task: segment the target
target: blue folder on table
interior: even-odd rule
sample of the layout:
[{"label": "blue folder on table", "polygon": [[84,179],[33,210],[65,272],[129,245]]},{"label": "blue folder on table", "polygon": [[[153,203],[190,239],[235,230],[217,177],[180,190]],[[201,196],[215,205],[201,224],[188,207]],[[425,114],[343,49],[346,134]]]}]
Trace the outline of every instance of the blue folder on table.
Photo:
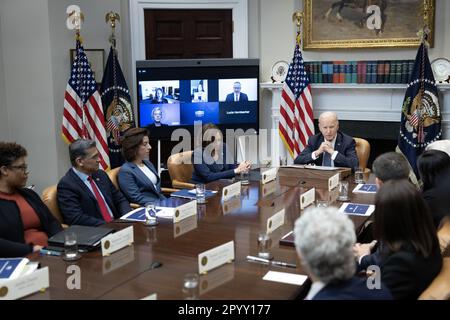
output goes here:
[{"label": "blue folder on table", "polygon": [[365,215],[367,212],[370,206],[369,205],[357,204],[349,203],[344,210],[345,213],[348,213],[360,215]]}]

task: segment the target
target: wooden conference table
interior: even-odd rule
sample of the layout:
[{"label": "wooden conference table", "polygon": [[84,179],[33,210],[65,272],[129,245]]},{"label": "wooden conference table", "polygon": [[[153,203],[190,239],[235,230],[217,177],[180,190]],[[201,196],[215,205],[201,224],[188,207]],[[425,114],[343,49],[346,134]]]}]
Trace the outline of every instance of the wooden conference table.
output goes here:
[{"label": "wooden conference table", "polygon": [[[296,219],[301,215],[299,196],[310,188],[299,187],[299,179],[287,177],[280,177],[276,180],[263,186],[260,182],[252,182],[247,186],[243,186],[241,196],[225,202],[221,201],[221,189],[232,182],[222,180],[208,184],[206,189],[219,191],[217,195],[208,199],[207,205],[198,205],[198,214],[175,224],[169,220],[161,219],[156,227],[147,227],[139,223],[110,223],[108,226],[118,230],[134,224],[134,244],[114,253],[107,257],[102,257],[99,250],[84,254],[81,259],[72,264],[63,261],[61,257],[30,255],[29,259],[41,262],[42,267],[48,266],[50,273],[50,286],[46,291],[30,295],[27,299],[140,299],[156,292],[158,299],[184,299],[183,286],[183,278],[187,273],[198,273],[198,254],[205,251],[233,240],[235,244],[235,261],[200,276],[198,295],[198,299],[292,299],[298,294],[300,287],[293,285],[263,280],[264,275],[270,270],[290,273],[305,274],[302,268],[294,247],[279,245],[280,238],[292,230]],[[285,223],[271,234],[271,252],[276,260],[298,264],[296,268],[284,268],[246,261],[246,255],[257,255],[257,234],[266,230],[267,219],[284,208],[286,210]],[[352,202],[370,204],[374,204],[374,194],[351,194],[354,187],[353,178],[349,177],[349,193]],[[334,201],[337,197],[337,190],[328,191],[316,188],[316,198],[330,201],[332,206],[340,206],[342,202]],[[79,266],[81,289],[69,289],[67,283],[73,281],[71,265]],[[368,218],[351,216],[357,231]],[[182,199],[171,198],[165,203],[180,204],[186,201]],[[150,267],[155,260],[163,264],[158,268]],[[366,178],[373,182],[373,176]]]}]

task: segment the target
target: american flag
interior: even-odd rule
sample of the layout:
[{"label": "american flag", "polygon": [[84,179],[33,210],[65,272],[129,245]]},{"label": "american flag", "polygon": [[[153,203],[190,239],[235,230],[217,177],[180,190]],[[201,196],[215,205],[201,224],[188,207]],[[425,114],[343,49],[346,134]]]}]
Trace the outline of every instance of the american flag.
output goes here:
[{"label": "american flag", "polygon": [[281,99],[279,130],[281,138],[285,144],[292,157],[295,159],[302,150],[306,147],[307,143],[308,137],[314,134],[313,112],[310,82],[304,66],[304,63],[298,42],[294,51],[294,56],[289,68],[283,87]]},{"label": "american flag", "polygon": [[76,45],[76,56],[72,65],[71,76],[68,82],[65,93],[63,118],[62,127],[62,134],[63,138],[67,143],[71,143],[77,139],[81,138],[95,140],[100,156],[100,165],[105,171],[109,166],[109,151],[106,138],[105,123],[101,99],[93,73],[90,67],[82,45],[78,39]]}]

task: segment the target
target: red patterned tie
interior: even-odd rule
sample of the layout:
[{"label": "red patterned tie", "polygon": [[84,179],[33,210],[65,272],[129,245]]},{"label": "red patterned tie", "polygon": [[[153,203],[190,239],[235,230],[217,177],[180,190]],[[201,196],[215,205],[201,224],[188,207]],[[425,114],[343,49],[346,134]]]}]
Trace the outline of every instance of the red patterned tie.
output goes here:
[{"label": "red patterned tie", "polygon": [[106,222],[110,222],[112,219],[108,211],[108,209],[105,201],[101,195],[98,189],[98,188],[92,178],[89,175],[88,180],[89,181],[96,198],[102,215],[104,219]]}]

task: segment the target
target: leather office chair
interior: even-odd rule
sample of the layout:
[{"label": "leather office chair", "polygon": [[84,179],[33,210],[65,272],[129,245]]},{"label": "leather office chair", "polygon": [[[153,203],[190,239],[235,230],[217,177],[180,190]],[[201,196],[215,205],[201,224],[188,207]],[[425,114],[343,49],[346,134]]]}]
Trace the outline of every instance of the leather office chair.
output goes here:
[{"label": "leather office chair", "polygon": [[364,139],[355,137],[354,139],[356,144],[356,152],[358,157],[359,163],[359,167],[363,169],[365,173],[366,172],[370,172],[370,169],[367,168],[367,165],[370,154],[370,149],[371,149],[370,145],[368,141]]},{"label": "leather office chair", "polygon": [[195,187],[195,185],[188,182],[191,180],[193,171],[192,157],[193,151],[186,151],[181,153],[175,154],[170,156],[167,161],[169,173],[172,180],[172,184],[173,188],[186,188],[191,189]]},{"label": "leather office chair", "polygon": [[69,227],[67,225],[63,223],[63,218],[58,206],[57,199],[57,185],[53,185],[48,187],[42,192],[42,196],[41,196],[43,201],[46,205],[55,218],[61,223],[64,228],[65,228]]},{"label": "leather office chair", "polygon": [[425,291],[419,296],[419,300],[450,300],[450,257],[443,258],[443,265],[441,270],[437,277],[433,281]]}]

